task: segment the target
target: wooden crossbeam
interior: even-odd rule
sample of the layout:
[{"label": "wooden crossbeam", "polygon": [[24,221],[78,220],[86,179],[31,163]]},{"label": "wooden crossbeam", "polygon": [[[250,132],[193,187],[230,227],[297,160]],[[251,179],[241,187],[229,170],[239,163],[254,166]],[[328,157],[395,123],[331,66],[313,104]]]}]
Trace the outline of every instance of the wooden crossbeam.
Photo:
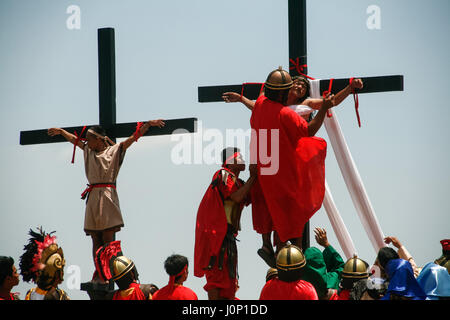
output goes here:
[{"label": "wooden crossbeam", "polygon": [[[249,99],[254,100],[258,99],[262,84],[254,83],[249,84],[245,84],[242,92],[243,85],[232,85],[206,86],[198,87],[198,102],[218,102],[223,101],[222,96],[224,92],[235,92],[239,93],[243,92],[243,95]],[[356,91],[359,94],[394,91],[403,91],[403,75],[392,75],[388,76],[362,77],[361,78],[364,84],[363,88]],[[349,83],[350,78],[341,78],[339,79],[334,79],[331,92],[335,94],[346,87]],[[321,93],[328,90],[330,79],[320,79],[320,89]]]},{"label": "wooden crossbeam", "polygon": [[[196,118],[180,118],[182,119],[164,120],[165,124],[164,128],[150,127],[148,131],[143,136],[169,135],[179,133],[184,133],[188,132],[191,133],[196,132]],[[68,142],[60,135],[53,137],[49,136],[46,129],[37,129],[39,130],[23,131],[20,134],[20,144],[23,145],[42,144],[47,143]],[[124,123],[116,124],[110,128],[105,128],[105,129],[109,138],[123,138],[131,136],[135,130],[138,123],[134,122]],[[62,128],[71,133],[76,132],[80,134],[84,126],[77,126],[75,127],[68,127]],[[182,130],[185,132],[173,132],[176,130]],[[81,136],[85,138],[85,133]],[[89,124],[86,128],[90,128]]]},{"label": "wooden crossbeam", "polygon": [[[129,137],[135,131],[137,123],[136,122],[116,124],[116,88],[115,65],[115,35],[113,28],[102,28],[98,30],[98,54],[99,76],[99,123],[105,130],[109,138],[114,141],[118,138]],[[196,118],[182,118],[178,119],[165,120],[165,125],[163,128],[151,127],[144,136],[166,135],[173,134],[175,130],[179,129],[191,133],[196,132]],[[49,137],[46,129],[33,130],[20,132],[20,145],[26,145],[61,142],[67,141],[61,136]],[[81,133],[83,126],[62,128],[71,133]]]}]

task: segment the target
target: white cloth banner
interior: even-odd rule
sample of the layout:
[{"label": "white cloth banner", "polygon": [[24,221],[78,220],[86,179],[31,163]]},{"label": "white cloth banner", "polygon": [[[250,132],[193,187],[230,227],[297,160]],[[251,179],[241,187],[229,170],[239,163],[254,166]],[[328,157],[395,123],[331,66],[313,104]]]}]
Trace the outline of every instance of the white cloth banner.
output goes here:
[{"label": "white cloth banner", "polygon": [[334,200],[329,190],[329,186],[325,180],[325,194],[323,204],[330,221],[339,243],[347,259],[349,259],[356,255],[357,253],[355,248],[351,237],[344,223],[334,202]]},{"label": "white cloth banner", "polygon": [[[324,123],[340,169],[356,210],[375,251],[378,253],[379,249],[385,246],[384,241],[384,235],[380,227],[379,223],[369,199],[358,171],[344,137],[337,118],[336,114],[333,109],[330,109],[331,117],[325,119]],[[320,98],[319,80],[313,80],[311,83],[311,98]],[[345,242],[344,246],[350,245]]]}]

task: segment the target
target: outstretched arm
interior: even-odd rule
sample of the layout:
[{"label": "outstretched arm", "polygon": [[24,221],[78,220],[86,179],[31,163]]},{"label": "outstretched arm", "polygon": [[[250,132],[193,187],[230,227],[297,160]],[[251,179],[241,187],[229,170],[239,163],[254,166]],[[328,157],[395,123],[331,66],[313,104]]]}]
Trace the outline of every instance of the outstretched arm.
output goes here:
[{"label": "outstretched arm", "polygon": [[[48,135],[53,136],[62,135],[65,139],[73,144],[77,141],[77,137],[73,134],[70,133],[63,129],[59,128],[51,128],[49,129],[48,130]],[[84,144],[82,141],[78,141],[77,146],[82,149],[84,149]]]},{"label": "outstretched arm", "polygon": [[[335,106],[339,105],[342,102],[348,97],[353,90],[354,89],[359,89],[363,88],[363,83],[361,79],[355,79],[352,83],[347,86],[335,95],[334,100],[335,98]],[[315,110],[319,110],[320,109],[322,105],[323,99],[309,98],[305,100],[303,104],[304,104],[310,107]]]},{"label": "outstretched arm", "polygon": [[400,258],[409,261],[412,267],[415,277],[417,278],[420,272],[420,270],[416,264],[412,256],[408,251],[406,248],[396,237],[392,236],[389,236],[384,238],[384,242],[387,244],[391,244],[390,243],[398,249],[398,254]]},{"label": "outstretched arm", "polygon": [[[155,126],[161,128],[165,126],[165,122],[161,119],[157,119],[159,120],[152,120],[148,121],[144,124],[143,124],[139,130],[139,136],[143,135],[148,131],[151,126]],[[133,134],[125,140],[121,142],[122,147],[124,151],[130,147],[135,141],[137,141],[135,134]]]},{"label": "outstretched arm", "polygon": [[247,98],[246,97],[234,92],[225,92],[222,97],[226,103],[233,102],[242,102],[249,110],[253,110],[253,109],[255,102]]},{"label": "outstretched arm", "polygon": [[314,136],[320,128],[324,120],[327,111],[335,105],[334,100],[334,95],[330,94],[328,94],[326,98],[324,98],[321,104],[321,106],[318,112],[314,118],[309,122],[308,127],[308,133],[310,137]]}]

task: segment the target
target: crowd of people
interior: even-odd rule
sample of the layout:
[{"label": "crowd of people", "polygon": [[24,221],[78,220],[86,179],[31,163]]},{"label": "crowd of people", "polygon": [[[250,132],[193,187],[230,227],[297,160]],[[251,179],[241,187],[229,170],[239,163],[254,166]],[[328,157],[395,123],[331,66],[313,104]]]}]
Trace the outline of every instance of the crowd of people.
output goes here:
[{"label": "crowd of people", "polygon": [[[324,250],[312,246],[304,250],[289,243],[278,251],[275,267],[268,270],[266,276],[266,282],[259,295],[259,300],[450,300],[450,239],[441,240],[442,255],[422,268],[417,266],[412,256],[396,237],[385,237],[385,243],[393,245],[395,249],[387,246],[380,249],[372,268],[361,258],[354,256],[345,262],[340,255],[328,241],[327,232],[322,228],[315,228],[315,240]],[[123,254],[120,245],[120,241],[113,241],[99,248],[96,257],[96,268],[100,279],[113,282],[117,285],[118,289],[107,293],[104,299],[111,300],[198,300],[197,293],[183,285],[189,274],[189,263],[187,257],[174,253],[165,260],[164,267],[169,277],[168,284],[160,289],[154,284],[140,284],[138,272],[134,262]],[[38,232],[30,230],[30,240],[25,247],[19,263],[22,280],[37,285],[26,293],[25,300],[70,300],[68,294],[59,287],[63,280],[65,263],[63,250],[58,245],[55,237],[39,228]],[[19,294],[12,289],[19,284],[20,277],[13,258],[0,255],[0,300],[20,300]],[[209,294],[209,298],[237,300],[236,293],[239,286],[237,280],[232,287],[235,291],[224,298],[222,290],[216,290],[217,298]],[[224,272],[225,277],[230,273]]]},{"label": "crowd of people", "polygon": [[[256,251],[270,269],[267,273],[267,281],[259,296],[260,300],[346,300],[445,299],[450,297],[449,255],[450,240],[442,240],[443,256],[420,269],[405,248],[395,237],[386,237],[385,242],[394,246],[397,251],[387,246],[380,249],[375,264],[379,271],[371,275],[367,261],[355,256],[345,262],[336,250],[329,244],[326,231],[320,227],[314,230],[317,243],[325,249],[301,248],[304,226],[322,205],[325,191],[325,174],[326,140],[315,136],[323,123],[329,109],[338,105],[350,94],[363,87],[362,79],[356,79],[337,94],[325,93],[322,99],[309,99],[309,81],[301,76],[293,78],[280,67],[269,74],[258,99],[254,102],[237,93],[227,92],[222,95],[225,102],[241,102],[252,112],[250,120],[251,129],[249,179],[245,182],[238,177],[246,168],[246,164],[238,148],[229,146],[222,151],[222,166],[214,173],[200,204],[196,215],[193,276],[206,278],[205,290],[209,300],[234,300],[239,287],[236,237],[241,229],[240,219],[243,208],[251,204],[253,228],[261,236],[262,246]],[[136,130],[130,137],[119,143],[111,141],[103,128],[96,126],[80,133],[73,134],[59,128],[48,129],[49,136],[61,135],[74,145],[74,155],[77,147],[83,150],[86,176],[89,183],[81,198],[86,200],[84,231],[92,240],[92,255],[95,267],[92,283],[116,283],[119,289],[109,293],[108,300],[197,300],[197,294],[183,285],[188,276],[188,259],[181,255],[173,255],[167,258],[164,265],[169,278],[168,284],[160,289],[153,284],[140,284],[137,269],[132,260],[121,252],[120,241],[115,240],[116,233],[124,226],[116,190],[116,180],[127,149],[153,126],[162,127],[166,124],[160,119],[138,124]],[[56,242],[56,237],[40,229],[36,232],[30,229],[30,239],[20,259],[20,272],[24,281],[33,281],[37,286],[26,294],[25,300],[64,300],[70,297],[57,286],[62,282],[65,262],[63,252]],[[12,257],[0,257],[0,299],[11,300],[18,298],[10,290],[19,283],[19,276]]]}]

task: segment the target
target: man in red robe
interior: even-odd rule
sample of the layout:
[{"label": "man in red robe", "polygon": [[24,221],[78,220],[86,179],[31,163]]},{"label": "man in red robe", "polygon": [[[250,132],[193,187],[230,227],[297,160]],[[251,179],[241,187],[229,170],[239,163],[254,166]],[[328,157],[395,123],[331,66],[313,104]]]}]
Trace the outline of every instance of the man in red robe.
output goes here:
[{"label": "man in red robe", "polygon": [[187,280],[188,276],[188,260],[185,256],[174,254],[167,258],[164,264],[165,269],[169,276],[169,281],[168,285],[155,292],[153,296],[153,300],[198,300],[198,298],[194,291],[187,287],[183,286],[183,283]]},{"label": "man in red robe", "polygon": [[210,300],[225,299],[234,299],[238,287],[237,276],[237,256],[236,237],[240,228],[240,218],[243,207],[250,203],[249,192],[256,178],[255,166],[250,166],[250,178],[245,182],[239,179],[240,172],[245,170],[245,163],[238,148],[225,148],[222,153],[223,167],[215,173],[211,182],[200,204],[197,214],[196,223],[194,257],[194,276],[199,277],[206,276],[207,283],[204,287]]},{"label": "man in red robe", "polygon": [[293,245],[289,245],[281,249],[277,257],[276,265],[278,272],[278,277],[267,281],[260,294],[260,300],[318,300],[318,295],[313,285],[307,281],[301,280],[303,268],[306,264],[306,260],[303,254],[299,248]]},{"label": "man in red robe", "polygon": [[315,117],[308,123],[300,116],[291,109],[286,107],[287,98],[293,83],[289,74],[280,68],[269,73],[264,88],[264,96],[260,96],[254,106],[250,122],[252,127],[251,148],[251,163],[256,163],[258,168],[257,177],[258,182],[252,189],[252,200],[254,209],[258,208],[258,214],[253,216],[254,229],[263,236],[263,246],[258,252],[269,265],[273,265],[275,256],[270,240],[272,230],[278,236],[277,251],[286,244],[288,240],[300,248],[304,225],[321,206],[323,200],[325,188],[325,168],[326,142],[320,138],[313,137],[322,125],[326,113],[334,104],[334,95],[329,95],[325,98],[320,109]]}]

